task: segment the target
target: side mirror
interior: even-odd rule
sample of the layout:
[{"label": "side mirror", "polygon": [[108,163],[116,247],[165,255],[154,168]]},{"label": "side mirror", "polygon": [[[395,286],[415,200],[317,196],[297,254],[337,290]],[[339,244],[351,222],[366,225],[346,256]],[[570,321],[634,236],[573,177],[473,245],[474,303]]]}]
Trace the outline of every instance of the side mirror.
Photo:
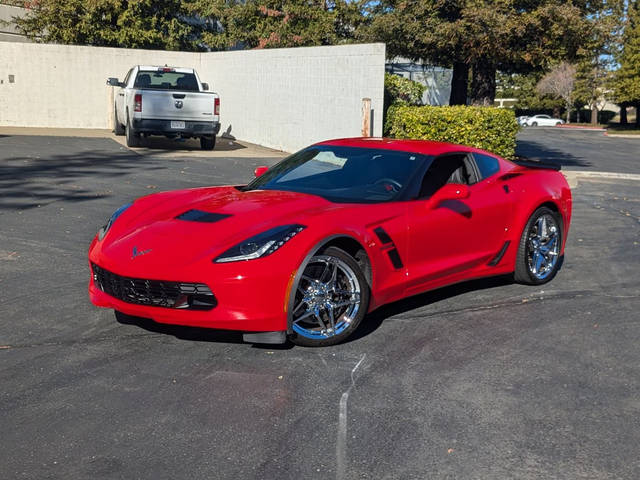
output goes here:
[{"label": "side mirror", "polygon": [[254,171],[254,173],[255,177],[259,177],[265,173],[267,172],[268,168],[267,166],[258,166]]},{"label": "side mirror", "polygon": [[107,85],[118,87],[123,86],[123,84],[117,79],[119,78],[111,77],[107,79]]},{"label": "side mirror", "polygon": [[202,89],[203,91],[207,91],[209,90],[209,86],[208,83],[201,82],[203,83],[201,83]]},{"label": "side mirror", "polygon": [[451,183],[445,185],[433,194],[433,196],[428,200],[428,208],[434,208],[443,202],[449,200],[462,200],[468,198],[470,195],[470,191],[467,185],[461,184]]}]

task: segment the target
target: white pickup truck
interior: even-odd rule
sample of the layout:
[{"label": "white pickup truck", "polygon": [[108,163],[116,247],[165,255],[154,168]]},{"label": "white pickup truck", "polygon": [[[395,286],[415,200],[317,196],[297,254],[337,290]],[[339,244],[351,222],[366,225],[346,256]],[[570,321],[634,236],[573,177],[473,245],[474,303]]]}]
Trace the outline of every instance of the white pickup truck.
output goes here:
[{"label": "white pickup truck", "polygon": [[216,136],[220,129],[220,119],[219,115],[220,99],[216,93],[208,92],[208,85],[201,82],[195,70],[186,68],[176,68],[164,66],[134,66],[127,74],[122,82],[115,78],[108,78],[107,84],[117,88],[114,97],[114,109],[115,125],[114,132],[118,135],[126,135],[127,146],[133,147],[140,146],[140,136],[162,135],[172,138],[199,138],[202,150],[212,150],[215,145]]}]

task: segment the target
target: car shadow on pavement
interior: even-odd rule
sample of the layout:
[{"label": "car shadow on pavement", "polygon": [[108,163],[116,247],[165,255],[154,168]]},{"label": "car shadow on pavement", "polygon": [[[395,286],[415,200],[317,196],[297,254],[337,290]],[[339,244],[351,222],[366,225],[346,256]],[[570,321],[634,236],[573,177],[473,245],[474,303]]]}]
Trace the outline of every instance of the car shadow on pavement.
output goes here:
[{"label": "car shadow on pavement", "polygon": [[554,149],[537,142],[529,140],[518,140],[516,151],[516,155],[531,160],[549,163],[562,166],[570,166],[591,167],[592,163],[582,158],[577,157],[560,150]]},{"label": "car shadow on pavement", "polygon": [[[171,151],[201,151],[200,141],[197,139],[183,139],[179,138],[173,139],[154,136],[155,137],[142,138],[139,149]],[[233,140],[225,138],[218,137],[214,149],[216,151],[232,151],[246,149],[247,147]]]},{"label": "car shadow on pavement", "polygon": [[[125,314],[121,312],[115,311],[115,316],[118,323],[126,325],[131,325],[136,326],[150,332],[173,336],[181,340],[200,342],[229,343],[238,344],[245,343],[242,338],[242,332],[185,326],[159,323],[149,318],[138,317]],[[293,344],[288,342],[285,344],[253,344],[252,347],[274,350],[281,350],[293,348]]]},{"label": "car shadow on pavement", "polygon": [[444,287],[406,298],[390,304],[384,305],[371,313],[366,317],[356,331],[348,338],[346,342],[355,341],[370,334],[379,328],[386,319],[448,299],[471,292],[510,285],[514,283],[512,275],[503,275],[501,276],[491,277],[472,280]]}]

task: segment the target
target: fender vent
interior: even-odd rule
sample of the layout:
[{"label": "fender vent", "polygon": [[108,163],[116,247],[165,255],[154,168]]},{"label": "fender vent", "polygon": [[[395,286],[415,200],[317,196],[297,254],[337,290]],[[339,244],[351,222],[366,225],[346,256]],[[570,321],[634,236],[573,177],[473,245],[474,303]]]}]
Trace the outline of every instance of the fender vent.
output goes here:
[{"label": "fender vent", "polygon": [[382,244],[382,249],[385,250],[394,268],[397,269],[403,268],[403,263],[400,256],[398,251],[392,239],[386,231],[381,227],[374,228],[374,232]]},{"label": "fender vent", "polygon": [[195,209],[191,209],[175,217],[176,219],[180,220],[200,222],[209,223],[214,223],[223,219],[232,216],[227,214],[222,214],[207,212]]}]

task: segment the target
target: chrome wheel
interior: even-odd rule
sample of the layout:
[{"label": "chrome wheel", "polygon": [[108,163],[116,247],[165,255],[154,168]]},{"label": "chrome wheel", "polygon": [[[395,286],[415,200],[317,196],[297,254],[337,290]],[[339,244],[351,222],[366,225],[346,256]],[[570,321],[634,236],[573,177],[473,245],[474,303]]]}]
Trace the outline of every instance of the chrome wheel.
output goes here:
[{"label": "chrome wheel", "polygon": [[544,280],[554,272],[559,256],[560,247],[559,226],[553,215],[545,213],[537,218],[530,228],[527,241],[527,263],[529,271],[537,280]]},{"label": "chrome wheel", "polygon": [[358,315],[361,308],[363,294],[359,277],[351,266],[342,259],[332,255],[321,254],[312,257],[305,269],[297,286],[292,314],[292,328],[294,332],[302,337],[315,340],[322,340],[337,336],[346,331],[352,324]]}]

